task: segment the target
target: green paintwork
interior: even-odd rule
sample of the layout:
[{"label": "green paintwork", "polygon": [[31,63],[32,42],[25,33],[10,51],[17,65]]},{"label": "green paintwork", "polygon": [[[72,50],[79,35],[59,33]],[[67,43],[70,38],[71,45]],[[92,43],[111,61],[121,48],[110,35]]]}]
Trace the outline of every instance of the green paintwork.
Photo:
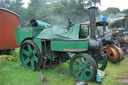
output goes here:
[{"label": "green paintwork", "polygon": [[[21,46],[20,51],[20,59],[22,63],[26,68],[34,70],[36,68],[34,63],[36,63],[34,62],[38,63],[38,58],[36,56],[36,50],[34,49],[32,49],[32,47],[30,43],[25,43]],[[28,64],[29,62],[30,64],[31,65]],[[27,46],[27,50],[26,48]]]},{"label": "green paintwork", "polygon": [[39,39],[34,39],[34,43],[36,44],[39,49],[41,53],[45,51],[42,51],[42,47],[43,49],[41,42],[41,40]]},{"label": "green paintwork", "polygon": [[54,51],[65,51],[63,52],[67,51],[72,52],[76,52],[87,51],[88,49],[88,41],[86,40],[73,40],[75,41],[69,40],[64,40],[66,41],[62,40],[63,41],[59,40],[58,41],[56,40],[52,40],[51,43],[51,49]]},{"label": "green paintwork", "polygon": [[16,39],[19,46],[20,46],[22,41],[27,38],[33,38],[31,37],[35,38],[43,29],[36,27],[26,27],[24,28],[17,28],[15,29]]}]

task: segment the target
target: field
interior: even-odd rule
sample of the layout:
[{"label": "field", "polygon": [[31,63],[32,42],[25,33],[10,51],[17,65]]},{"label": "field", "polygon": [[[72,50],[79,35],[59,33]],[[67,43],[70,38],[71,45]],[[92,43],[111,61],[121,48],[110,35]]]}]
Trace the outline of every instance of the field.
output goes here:
[{"label": "field", "polygon": [[[15,52],[12,53],[12,55],[16,57],[17,61],[9,61],[5,59],[0,59],[0,85],[75,85],[75,80],[72,76],[69,70],[69,65],[67,61],[66,63],[59,65],[47,67],[44,71],[45,73],[45,81],[41,81],[40,78],[41,73],[42,75],[42,70],[38,71],[33,71],[26,69],[21,65],[18,55],[18,49],[16,49]],[[125,60],[124,60],[117,64],[114,64],[110,62],[108,62],[108,65],[106,69],[105,68],[105,72],[107,75],[103,80],[102,85],[128,85],[128,83],[120,83],[115,79],[120,78],[124,78],[128,79],[128,58],[126,54],[125,56]],[[90,82],[87,84],[92,85],[99,85],[98,83],[94,82]]]}]

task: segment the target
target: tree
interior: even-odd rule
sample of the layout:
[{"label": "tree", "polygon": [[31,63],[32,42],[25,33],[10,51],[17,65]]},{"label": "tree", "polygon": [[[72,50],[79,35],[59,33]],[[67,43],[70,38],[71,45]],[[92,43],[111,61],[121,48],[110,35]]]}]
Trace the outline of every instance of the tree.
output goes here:
[{"label": "tree", "polygon": [[8,8],[6,8],[16,13],[20,16],[20,23],[22,23],[23,22],[25,18],[24,19],[25,15],[24,17],[25,12],[25,8],[23,8],[23,4],[24,4],[22,0],[10,0],[10,4]]},{"label": "tree", "polygon": [[[77,23],[83,23],[89,20],[88,16],[88,12],[87,8],[83,7],[85,6],[84,1],[85,0],[52,0],[52,1],[50,0],[49,2],[51,3],[47,4],[42,3],[40,7],[40,8],[33,12],[35,12],[35,18],[48,21],[49,22],[53,24],[66,25],[68,24],[68,19],[69,17],[74,24]],[[47,1],[48,0],[41,0],[43,1]],[[96,0],[91,0],[94,1]]]},{"label": "tree", "polygon": [[19,16],[23,18],[20,18],[20,22],[21,22],[25,19],[23,19],[24,15],[25,10],[24,12],[25,8],[23,8],[23,4],[25,4],[21,1],[23,0],[0,0],[0,7],[8,9],[18,14],[19,15],[21,15]]},{"label": "tree", "polygon": [[119,8],[109,7],[110,8],[106,8],[108,9],[102,12],[102,14],[106,16],[109,16],[111,14],[116,14],[121,12]]},{"label": "tree", "polygon": [[126,9],[121,12],[127,14],[128,14],[128,9]]},{"label": "tree", "polygon": [[10,5],[10,0],[0,0],[0,7],[3,8],[8,8]]}]

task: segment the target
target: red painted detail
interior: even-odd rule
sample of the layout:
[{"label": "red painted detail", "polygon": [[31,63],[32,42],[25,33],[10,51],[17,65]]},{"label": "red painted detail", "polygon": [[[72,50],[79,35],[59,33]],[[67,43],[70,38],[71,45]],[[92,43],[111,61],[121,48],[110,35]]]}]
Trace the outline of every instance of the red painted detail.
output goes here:
[{"label": "red painted detail", "polygon": [[64,49],[64,51],[76,51],[74,52],[81,51],[87,51],[87,49],[83,48],[85,49]]}]

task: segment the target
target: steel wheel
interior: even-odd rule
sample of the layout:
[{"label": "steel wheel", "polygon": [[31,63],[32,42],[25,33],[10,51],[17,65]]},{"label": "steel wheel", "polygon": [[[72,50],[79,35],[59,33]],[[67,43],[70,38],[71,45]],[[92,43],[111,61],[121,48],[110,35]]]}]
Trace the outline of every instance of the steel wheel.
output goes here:
[{"label": "steel wheel", "polygon": [[98,69],[103,70],[106,68],[108,59],[107,60],[107,56],[102,52],[95,54],[93,58],[94,58],[97,64]]},{"label": "steel wheel", "polygon": [[22,63],[26,68],[34,70],[38,70],[40,67],[42,63],[41,60],[41,55],[39,49],[35,43],[31,40],[27,40],[23,42],[20,49],[20,59]]},{"label": "steel wheel", "polygon": [[95,60],[90,56],[86,54],[82,53],[81,54],[77,54],[71,59],[70,64],[70,70],[73,76],[77,78],[77,80],[83,81],[87,82],[85,81],[92,81],[96,76],[97,72],[97,68]]}]

